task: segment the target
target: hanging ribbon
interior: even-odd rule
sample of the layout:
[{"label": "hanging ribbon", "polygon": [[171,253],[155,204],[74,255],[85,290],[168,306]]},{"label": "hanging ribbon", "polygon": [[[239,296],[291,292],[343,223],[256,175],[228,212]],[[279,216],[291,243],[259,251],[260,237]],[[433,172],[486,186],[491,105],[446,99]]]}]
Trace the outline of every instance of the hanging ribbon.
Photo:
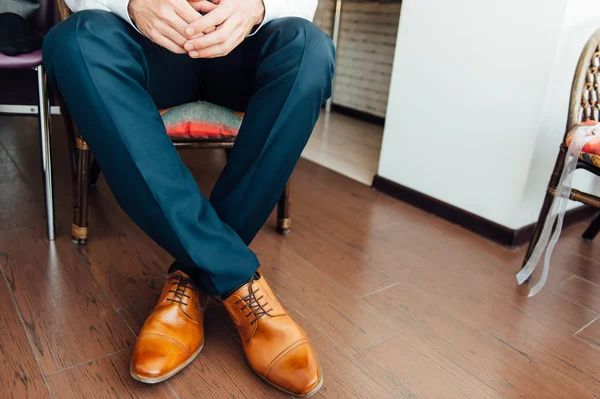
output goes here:
[{"label": "hanging ribbon", "polygon": [[[535,270],[545,249],[544,265],[541,278],[530,290],[528,297],[532,297],[540,291],[546,283],[549,271],[551,256],[560,235],[564,219],[572,188],[572,182],[581,150],[591,139],[595,138],[599,125],[583,125],[575,128],[567,152],[565,162],[556,191],[554,201],[543,225],[543,229],[539,239],[527,263],[523,268],[516,276],[519,286],[528,280]],[[552,228],[556,221],[556,229],[552,235]]]}]

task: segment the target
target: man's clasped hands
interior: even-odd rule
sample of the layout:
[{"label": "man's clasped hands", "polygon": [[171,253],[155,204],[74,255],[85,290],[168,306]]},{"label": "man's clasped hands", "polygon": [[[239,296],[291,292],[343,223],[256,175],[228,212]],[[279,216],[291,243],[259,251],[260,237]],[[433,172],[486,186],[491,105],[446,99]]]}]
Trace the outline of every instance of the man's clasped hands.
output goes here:
[{"label": "man's clasped hands", "polygon": [[193,58],[212,58],[225,56],[240,44],[256,26],[262,23],[264,16],[264,5],[262,0],[196,0],[130,0],[128,7],[129,15],[139,31],[155,43],[177,54],[187,54]]}]

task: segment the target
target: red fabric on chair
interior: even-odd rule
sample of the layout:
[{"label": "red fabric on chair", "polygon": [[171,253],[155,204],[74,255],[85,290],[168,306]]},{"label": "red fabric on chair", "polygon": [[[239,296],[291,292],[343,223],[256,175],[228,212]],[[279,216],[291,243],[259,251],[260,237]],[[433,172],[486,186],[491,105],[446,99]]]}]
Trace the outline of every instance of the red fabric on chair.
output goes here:
[{"label": "red fabric on chair", "polygon": [[[584,162],[595,165],[596,167],[600,167],[600,137],[595,137],[588,142],[584,145],[580,154],[579,157]],[[579,126],[593,126],[599,123],[595,121],[591,120],[589,121],[581,122],[573,128],[571,130],[566,137],[565,144],[569,146],[574,133]]]},{"label": "red fabric on chair", "polygon": [[231,138],[237,136],[243,117],[243,113],[234,111],[225,107],[219,106],[211,103],[199,101],[178,106],[166,109],[160,110],[161,115],[169,136],[178,139],[186,138],[216,140],[226,138]]}]

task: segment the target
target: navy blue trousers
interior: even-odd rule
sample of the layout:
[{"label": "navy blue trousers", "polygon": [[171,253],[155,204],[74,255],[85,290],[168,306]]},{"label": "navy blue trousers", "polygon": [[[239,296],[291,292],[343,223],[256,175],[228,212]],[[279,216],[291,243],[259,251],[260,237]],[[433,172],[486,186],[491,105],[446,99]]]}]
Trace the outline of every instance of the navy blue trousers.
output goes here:
[{"label": "navy blue trousers", "polygon": [[[77,13],[52,29],[43,43],[44,64],[51,80],[55,82],[82,135],[90,147],[103,171],[106,180],[122,208],[150,237],[173,256],[180,268],[194,275],[196,281],[209,295],[221,295],[237,287],[250,278],[259,266],[257,258],[248,246],[275,206],[309,138],[324,102],[331,95],[335,53],[332,43],[326,34],[310,22],[297,18],[284,18],[270,22],[225,57],[214,59],[192,59],[186,55],[176,55],[151,42],[122,20],[109,12],[90,10]],[[196,182],[171,143],[157,109],[170,107],[197,100],[204,100],[246,112],[235,146],[209,200],[201,194]]]}]

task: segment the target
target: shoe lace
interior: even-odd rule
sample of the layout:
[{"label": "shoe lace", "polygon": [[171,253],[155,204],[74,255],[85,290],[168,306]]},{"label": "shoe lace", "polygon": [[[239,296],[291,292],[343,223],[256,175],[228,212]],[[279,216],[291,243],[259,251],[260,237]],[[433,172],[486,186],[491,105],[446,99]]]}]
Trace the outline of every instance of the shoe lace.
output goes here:
[{"label": "shoe lace", "polygon": [[175,288],[168,291],[174,294],[174,298],[167,298],[165,299],[174,303],[179,303],[186,306],[188,302],[184,302],[185,298],[190,298],[190,296],[185,293],[187,289],[195,290],[195,284],[189,279],[179,275],[172,275],[167,278],[175,280],[171,283],[171,287],[175,286]]},{"label": "shoe lace", "polygon": [[257,295],[261,288],[253,289],[253,284],[255,277],[253,276],[250,281],[249,287],[249,291],[248,295],[243,297],[236,301],[236,305],[242,303],[244,303],[240,310],[244,311],[246,308],[249,312],[244,316],[247,318],[254,313],[255,319],[250,322],[250,326],[254,324],[262,317],[269,314],[273,309],[271,308],[267,309],[268,302],[261,304],[260,302],[264,295],[258,296]]}]

